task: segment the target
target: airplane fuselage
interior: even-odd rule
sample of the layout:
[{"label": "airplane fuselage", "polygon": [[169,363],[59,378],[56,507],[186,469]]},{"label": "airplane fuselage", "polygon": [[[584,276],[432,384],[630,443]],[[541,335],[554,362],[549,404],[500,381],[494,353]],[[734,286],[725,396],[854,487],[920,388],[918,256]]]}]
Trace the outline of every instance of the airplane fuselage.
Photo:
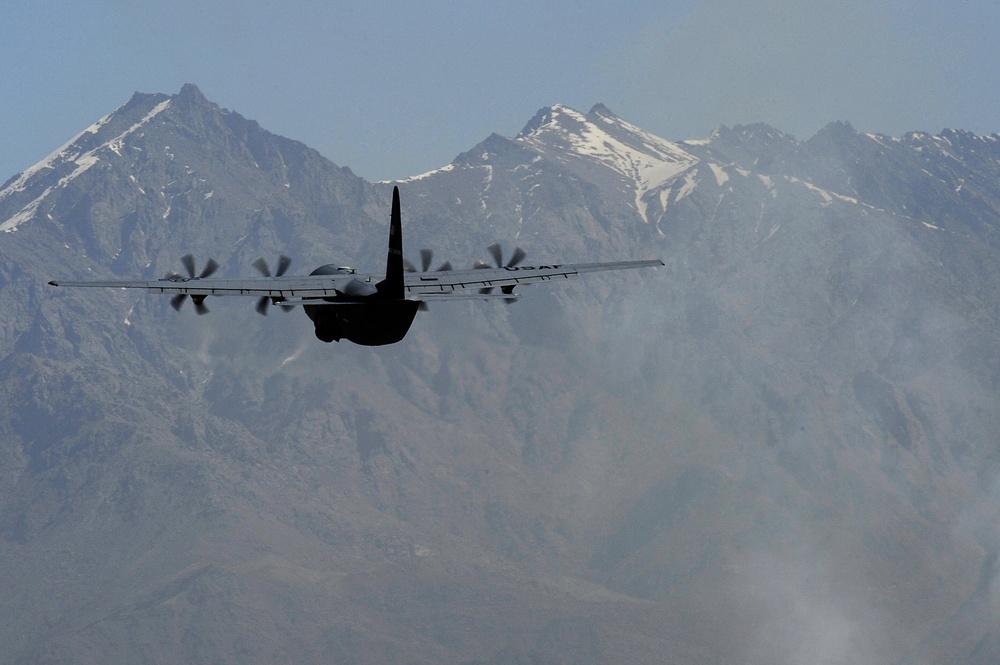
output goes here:
[{"label": "airplane fuselage", "polygon": [[304,305],[305,314],[313,321],[317,338],[325,342],[339,341],[345,339],[359,345],[370,346],[380,346],[399,342],[405,337],[416,315],[420,302],[410,300],[381,300],[376,295],[365,301],[334,306]]}]

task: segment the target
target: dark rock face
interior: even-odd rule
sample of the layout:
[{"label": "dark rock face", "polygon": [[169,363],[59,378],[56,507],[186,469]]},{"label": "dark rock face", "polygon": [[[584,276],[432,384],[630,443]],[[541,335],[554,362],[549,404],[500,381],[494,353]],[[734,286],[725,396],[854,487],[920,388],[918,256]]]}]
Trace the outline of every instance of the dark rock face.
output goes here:
[{"label": "dark rock face", "polygon": [[399,345],[377,349],[318,343],[302,313],[257,317],[249,300],[209,299],[212,315],[175,314],[164,296],[47,288],[52,278],[161,277],[187,252],[220,261],[223,275],[251,274],[250,261],[289,253],[301,273],[327,263],[381,269],[392,183],[366,183],[304,145],[273,135],[186,85],[177,96],[139,94],[0,192],[0,561],[0,662],[199,662],[402,663],[994,662],[998,654],[993,587],[1000,536],[996,526],[1000,283],[995,266],[1000,224],[1000,139],[953,131],[896,138],[863,134],[837,122],[803,143],[765,125],[718,129],[707,140],[672,143],[648,134],[598,104],[586,115],[560,105],[541,110],[515,139],[492,135],[443,169],[401,182],[405,254],[432,247],[437,261],[468,265],[494,240],[526,248],[532,262],[662,257],[665,269],[529,288],[514,307],[486,301],[434,305]]}]

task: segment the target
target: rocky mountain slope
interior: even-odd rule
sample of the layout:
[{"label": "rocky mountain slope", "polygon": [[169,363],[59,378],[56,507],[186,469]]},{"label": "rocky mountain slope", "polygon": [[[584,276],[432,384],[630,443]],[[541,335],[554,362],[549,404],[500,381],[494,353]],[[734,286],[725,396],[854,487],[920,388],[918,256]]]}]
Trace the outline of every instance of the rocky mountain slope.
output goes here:
[{"label": "rocky mountain slope", "polygon": [[435,303],[398,346],[374,349],[319,343],[302,313],[255,315],[252,301],[210,299],[211,316],[173,312],[166,297],[47,288],[48,279],[123,276],[161,277],[187,252],[222,263],[221,275],[252,275],[251,260],[289,254],[299,272],[330,262],[380,269],[392,183],[367,183],[301,144],[276,136],[185,86],[177,96],[138,94],[0,191],[0,501],[0,658],[3,662],[696,663],[993,662],[1000,652],[993,589],[997,559],[998,289],[995,261],[1000,214],[1000,139],[957,132],[877,137],[836,122],[804,142],[762,125],[719,129],[703,141],[670,142],[646,133],[599,105],[586,114],[559,105],[543,109],[513,138],[493,135],[443,168],[401,182],[405,254],[433,247],[436,259],[469,264],[494,240],[525,248],[532,262],[662,257],[665,269],[526,288],[519,303]]}]

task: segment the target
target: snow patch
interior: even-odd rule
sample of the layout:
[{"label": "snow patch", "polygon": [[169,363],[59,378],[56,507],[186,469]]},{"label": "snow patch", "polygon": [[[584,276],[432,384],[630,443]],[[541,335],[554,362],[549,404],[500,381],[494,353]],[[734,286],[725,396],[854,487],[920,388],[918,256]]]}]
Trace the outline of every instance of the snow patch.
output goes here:
[{"label": "snow patch", "polygon": [[390,184],[395,183],[399,184],[410,183],[430,177],[436,174],[449,172],[455,169],[455,164],[448,164],[446,166],[436,169],[417,175],[398,180],[391,180],[379,181],[380,184]]},{"label": "snow patch", "polygon": [[135,307],[135,303],[128,311],[125,318],[124,317],[123,323],[127,326],[131,326],[131,317],[133,314]]},{"label": "snow patch", "polygon": [[709,162],[709,166],[715,176],[718,186],[722,187],[729,180],[729,176],[723,168],[714,163]]},{"label": "snow patch", "polygon": [[810,191],[814,192],[820,195],[823,200],[823,207],[829,206],[835,199],[845,202],[856,204],[860,203],[858,199],[833,192],[823,189],[813,184],[791,176],[784,176],[787,181],[797,184],[800,184]]},{"label": "snow patch", "polygon": [[11,217],[0,225],[0,231],[7,232],[15,231],[19,225],[33,218],[42,199],[51,191],[52,187],[46,189],[41,196],[30,203],[18,213]]},{"label": "snow patch", "polygon": [[696,188],[699,182],[696,178],[694,173],[690,172],[684,175],[684,180],[674,199],[675,203],[679,201],[691,194]]},{"label": "snow patch", "polygon": [[290,355],[283,359],[280,365],[282,367],[291,362],[293,362],[299,358],[306,349],[307,348],[303,345],[297,349]]}]

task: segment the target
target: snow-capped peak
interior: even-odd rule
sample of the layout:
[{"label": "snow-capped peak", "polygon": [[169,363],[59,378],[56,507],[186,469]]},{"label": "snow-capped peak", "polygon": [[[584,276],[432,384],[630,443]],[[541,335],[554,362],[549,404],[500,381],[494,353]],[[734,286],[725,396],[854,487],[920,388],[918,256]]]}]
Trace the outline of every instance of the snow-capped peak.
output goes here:
[{"label": "snow-capped peak", "polygon": [[566,106],[557,105],[541,110],[515,139],[527,143],[543,153],[554,151],[597,161],[619,173],[634,183],[637,209],[645,219],[644,194],[656,189],[698,163],[698,158],[684,150],[681,146],[651,134],[617,117],[604,105],[598,104],[586,115]]},{"label": "snow-capped peak", "polygon": [[[128,104],[122,106],[81,132],[59,149],[12,180],[0,192],[0,203],[19,194],[27,192],[26,196],[33,197],[17,213],[0,223],[0,231],[9,232],[16,230],[19,225],[33,218],[46,197],[54,190],[65,186],[100,161],[99,153],[105,149],[119,155],[125,138],[136,131],[162,112],[170,105],[170,99],[165,99],[154,106],[142,118],[120,133],[105,140],[100,134]],[[54,185],[45,176],[52,173],[64,173]],[[36,197],[32,192],[42,190]]]}]

